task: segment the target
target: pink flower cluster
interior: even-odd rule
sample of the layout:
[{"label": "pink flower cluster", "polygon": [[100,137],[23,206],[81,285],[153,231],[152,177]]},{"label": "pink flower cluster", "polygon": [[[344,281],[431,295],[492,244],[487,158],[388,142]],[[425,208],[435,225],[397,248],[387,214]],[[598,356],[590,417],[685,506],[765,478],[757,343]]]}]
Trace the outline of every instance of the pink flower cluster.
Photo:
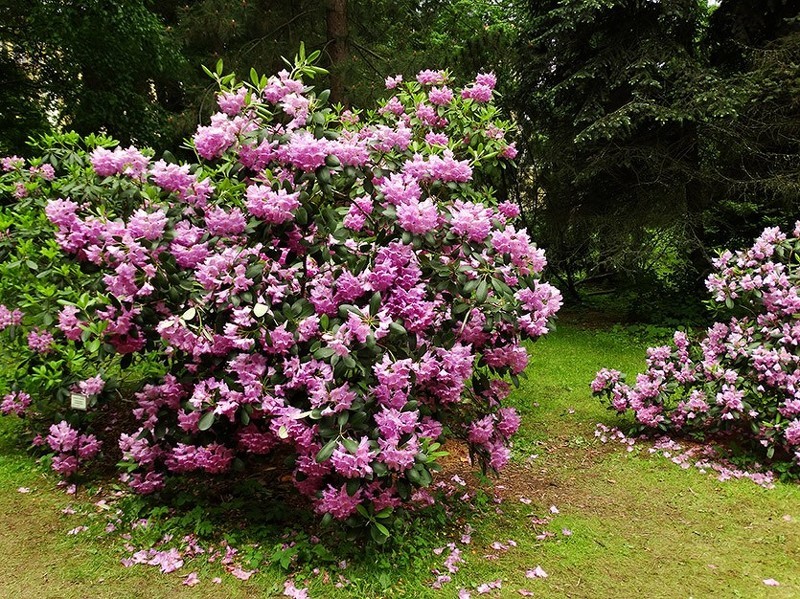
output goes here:
[{"label": "pink flower cluster", "polygon": [[800,338],[800,277],[792,266],[800,252],[800,226],[799,222],[790,236],[775,228],[766,229],[751,248],[733,253],[726,250],[715,262],[716,271],[706,281],[714,300],[737,313],[726,322],[717,322],[708,329],[704,338],[692,341],[685,332],[676,331],[672,345],[650,348],[647,353],[647,371],[637,376],[635,385],[629,386],[620,372],[606,369],[600,371],[592,385],[593,392],[606,398],[617,412],[633,412],[640,429],[648,431],[700,432],[707,435],[736,438],[738,442],[748,442],[755,454],[800,466],[800,359],[796,353]]},{"label": "pink flower cluster", "polygon": [[13,156],[7,156],[0,159],[0,164],[4,171],[11,171],[22,168],[25,163],[24,159],[15,155]]},{"label": "pink flower cluster", "polygon": [[496,83],[496,76],[492,73],[482,73],[477,76],[475,83],[471,86],[463,89],[461,93],[463,99],[471,99],[477,102],[483,103],[491,101]]},{"label": "pink flower cluster", "polygon": [[91,156],[91,164],[97,174],[102,177],[124,174],[133,178],[141,178],[147,169],[150,161],[149,157],[143,154],[137,149],[132,146],[127,149],[115,148],[113,151],[103,147],[99,147],[94,150]]},{"label": "pink flower cluster", "polygon": [[[113,219],[68,198],[52,199],[45,209],[62,250],[100,270],[95,300],[89,308],[62,307],[52,331],[32,331],[27,339],[32,351],[50,351],[54,344],[79,344],[95,338],[120,354],[155,353],[168,371],[135,393],[135,426],[117,439],[128,467],[125,479],[138,493],[160,490],[169,476],[192,472],[219,474],[273,452],[292,455],[291,476],[298,490],[312,499],[318,513],[345,520],[368,508],[377,514],[426,497],[445,430],[467,441],[485,467],[500,470],[510,458],[509,441],[521,423],[516,411],[502,406],[510,388],[503,378],[521,373],[528,360],[523,340],[540,338],[562,303],[559,291],[541,280],[546,258],[514,220],[520,212],[514,204],[498,203],[477,174],[500,161],[509,124],[498,119],[491,101],[494,75],[479,75],[467,94],[451,89],[446,72],[424,71],[411,83],[396,77],[386,83],[395,93],[382,110],[362,120],[349,113],[336,120],[314,112],[325,108],[312,90],[286,72],[270,78],[264,86],[237,85],[218,96],[221,111],[194,135],[194,148],[207,162],[195,165],[151,161],[147,150],[98,148],[90,158],[100,188],[120,182],[136,187],[143,201]],[[62,423],[53,426],[47,439],[59,471],[69,475],[100,449],[97,440]],[[76,383],[74,389],[103,401],[104,379],[95,376]],[[13,319],[0,311],[0,323]]]},{"label": "pink flower cluster", "polygon": [[28,393],[20,391],[15,391],[4,396],[2,402],[0,405],[0,414],[6,415],[11,414],[22,416],[30,405],[32,400],[31,396]]},{"label": "pink flower cluster", "polygon": [[52,461],[52,469],[63,476],[68,476],[77,472],[81,464],[94,458],[100,452],[101,442],[92,434],[81,434],[70,426],[65,420],[59,423],[51,425],[49,430],[50,434],[46,437],[46,442],[55,454]]},{"label": "pink flower cluster", "polygon": [[19,326],[22,321],[23,313],[18,309],[11,310],[4,305],[0,304],[0,331],[1,331],[11,326]]}]

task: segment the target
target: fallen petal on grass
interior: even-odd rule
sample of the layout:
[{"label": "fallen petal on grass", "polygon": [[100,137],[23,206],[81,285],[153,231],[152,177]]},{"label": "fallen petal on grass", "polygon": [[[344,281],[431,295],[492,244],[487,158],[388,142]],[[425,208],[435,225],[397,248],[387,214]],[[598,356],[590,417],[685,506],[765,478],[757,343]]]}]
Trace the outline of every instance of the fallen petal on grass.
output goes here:
[{"label": "fallen petal on grass", "polygon": [[245,581],[249,579],[255,572],[255,570],[251,571],[244,571],[240,566],[236,566],[230,570],[230,574],[235,577],[241,580]]},{"label": "fallen petal on grass", "polygon": [[308,590],[306,589],[301,589],[297,588],[292,580],[286,580],[284,584],[284,590],[283,595],[291,598],[292,599],[309,599]]},{"label": "fallen petal on grass", "polygon": [[526,577],[530,579],[543,578],[547,578],[548,574],[541,566],[537,565],[534,569],[530,569],[526,571]]}]

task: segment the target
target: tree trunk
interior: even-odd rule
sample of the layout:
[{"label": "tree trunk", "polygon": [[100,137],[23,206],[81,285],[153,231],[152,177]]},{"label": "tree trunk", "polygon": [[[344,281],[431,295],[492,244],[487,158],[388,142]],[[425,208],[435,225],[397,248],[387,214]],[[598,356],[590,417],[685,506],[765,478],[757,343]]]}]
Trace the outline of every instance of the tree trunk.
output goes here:
[{"label": "tree trunk", "polygon": [[329,54],[331,62],[330,77],[331,101],[346,104],[347,100],[343,80],[343,66],[349,55],[347,7],[347,0],[326,0],[326,17]]}]

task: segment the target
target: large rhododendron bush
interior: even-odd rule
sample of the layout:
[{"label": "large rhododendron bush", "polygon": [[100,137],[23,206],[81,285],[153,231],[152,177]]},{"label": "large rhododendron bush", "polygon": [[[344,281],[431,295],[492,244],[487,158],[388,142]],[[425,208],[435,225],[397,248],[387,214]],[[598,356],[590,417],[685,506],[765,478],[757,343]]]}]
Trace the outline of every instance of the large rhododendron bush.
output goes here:
[{"label": "large rhododendron bush", "polygon": [[693,341],[685,332],[676,332],[672,345],[650,348],[647,353],[647,371],[637,376],[635,385],[629,386],[620,372],[606,369],[600,371],[591,386],[595,394],[606,398],[616,411],[633,413],[638,431],[649,433],[675,432],[708,438],[720,438],[746,449],[751,456],[773,461],[777,470],[796,477],[800,471],[800,359],[797,349],[800,338],[800,273],[797,268],[800,255],[800,226],[799,222],[790,236],[775,228],[766,229],[749,250],[735,252],[725,251],[715,262],[715,271],[708,278],[707,285],[718,308],[730,313],[730,319],[711,325],[704,337]]},{"label": "large rhododendron bush", "polygon": [[[173,477],[186,473],[211,475],[254,466],[274,456],[284,457],[294,484],[328,518],[367,517],[378,524],[399,507],[431,501],[426,491],[447,437],[462,438],[481,465],[498,471],[509,459],[509,441],[519,425],[518,413],[502,403],[529,360],[522,340],[541,337],[562,301],[557,290],[539,279],[546,259],[515,221],[519,211],[512,202],[497,202],[489,183],[516,153],[506,138],[509,128],[492,103],[495,76],[484,73],[462,90],[454,90],[446,72],[422,71],[415,80],[387,79],[390,98],[375,111],[361,112],[332,107],[301,80],[316,69],[303,59],[292,71],[243,83],[220,76],[219,112],[197,130],[192,142],[199,164],[179,164],[131,147],[96,147],[79,174],[92,180],[77,198],[69,196],[69,185],[52,185],[62,196],[49,199],[44,209],[61,250],[80,265],[89,282],[81,302],[63,302],[50,327],[25,327],[28,316],[10,305],[0,308],[0,327],[24,340],[30,365],[72,356],[113,355],[122,369],[145,356],[163,369],[128,395],[107,386],[109,372],[88,359],[84,378],[64,381],[46,400],[69,418],[50,422],[38,442],[54,452],[53,467],[64,475],[76,474],[108,443],[120,444],[124,478],[137,493],[157,492]],[[89,427],[91,413],[108,403],[133,412],[136,423],[110,440]],[[44,408],[23,376],[7,388],[2,411],[32,418]],[[19,180],[33,176],[22,160],[8,159],[5,169]],[[77,394],[88,411],[69,409]],[[122,189],[124,201],[104,202]],[[24,184],[17,184],[18,198],[28,193]]]}]

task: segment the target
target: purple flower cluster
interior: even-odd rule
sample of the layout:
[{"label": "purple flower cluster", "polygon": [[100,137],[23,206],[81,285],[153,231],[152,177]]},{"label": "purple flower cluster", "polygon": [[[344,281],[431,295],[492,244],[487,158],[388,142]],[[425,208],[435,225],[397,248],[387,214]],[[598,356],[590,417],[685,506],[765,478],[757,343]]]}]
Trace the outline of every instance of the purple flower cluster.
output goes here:
[{"label": "purple flower cluster", "polygon": [[70,426],[65,420],[59,423],[51,425],[49,430],[50,434],[46,438],[46,442],[55,454],[52,461],[52,469],[64,476],[68,476],[77,472],[81,464],[94,458],[100,452],[101,442],[92,434],[81,434]]},{"label": "purple flower cluster", "polygon": [[1,331],[11,326],[19,326],[22,321],[23,313],[18,309],[11,310],[4,305],[0,304],[0,331]]},{"label": "purple flower cluster", "polygon": [[22,416],[30,405],[32,400],[31,396],[27,393],[20,391],[15,391],[4,396],[2,401],[0,404],[0,414],[6,415],[11,414]]}]

